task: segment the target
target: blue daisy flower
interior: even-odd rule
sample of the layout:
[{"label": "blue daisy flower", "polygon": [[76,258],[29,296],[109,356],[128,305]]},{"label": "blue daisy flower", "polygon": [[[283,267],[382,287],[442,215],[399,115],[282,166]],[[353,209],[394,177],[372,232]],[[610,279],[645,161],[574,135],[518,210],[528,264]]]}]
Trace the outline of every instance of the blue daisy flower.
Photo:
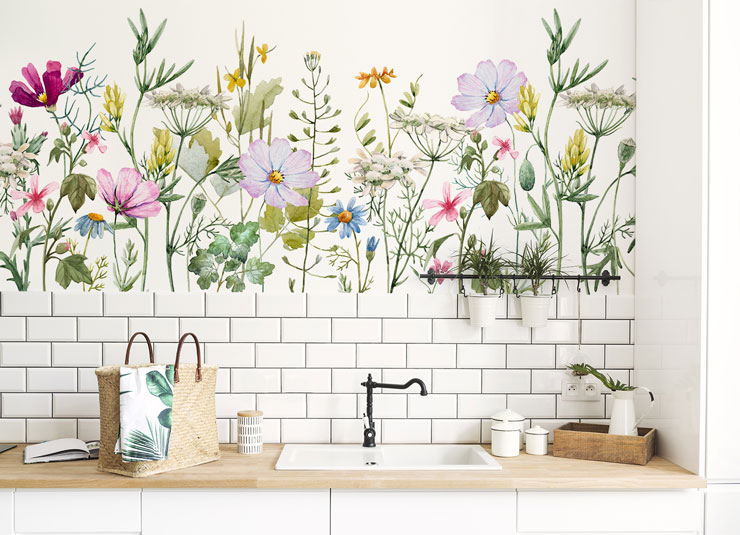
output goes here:
[{"label": "blue daisy flower", "polygon": [[113,231],[112,227],[106,222],[101,214],[93,213],[91,212],[78,218],[74,228],[74,230],[79,232],[82,237],[90,236],[90,238],[102,238],[105,230],[107,230],[112,233]]},{"label": "blue daisy flower", "polygon": [[366,246],[366,250],[369,252],[375,252],[379,244],[379,239],[373,236],[374,237],[369,237],[367,240]]},{"label": "blue daisy flower", "polygon": [[357,199],[353,196],[345,208],[341,201],[337,200],[334,206],[330,208],[333,216],[326,218],[327,228],[328,231],[333,231],[340,227],[339,231],[340,239],[351,237],[352,232],[360,233],[360,226],[364,226],[368,223],[364,218],[367,213],[367,209],[361,205],[355,205]]}]

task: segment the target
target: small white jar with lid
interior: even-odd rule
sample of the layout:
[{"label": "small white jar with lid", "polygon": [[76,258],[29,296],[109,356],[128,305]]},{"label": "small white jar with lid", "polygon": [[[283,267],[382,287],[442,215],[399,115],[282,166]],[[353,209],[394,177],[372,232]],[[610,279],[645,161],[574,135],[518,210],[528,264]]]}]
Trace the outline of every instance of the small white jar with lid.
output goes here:
[{"label": "small white jar with lid", "polygon": [[521,433],[520,426],[515,422],[511,422],[505,420],[491,426],[491,441],[492,455],[500,457],[514,457],[519,455],[520,449],[520,441]]},{"label": "small white jar with lid", "polygon": [[263,445],[263,412],[255,410],[245,410],[237,412],[238,420],[238,452],[242,454],[257,454],[262,453]]},{"label": "small white jar with lid", "polygon": [[548,450],[548,441],[549,431],[541,426],[537,425],[525,431],[526,437],[526,453],[532,455],[546,455]]},{"label": "small white jar with lid", "polygon": [[521,415],[510,409],[505,409],[496,413],[491,417],[492,425],[495,425],[506,421],[517,424],[520,432],[519,435],[519,449],[521,450],[524,446],[524,432],[525,418]]}]

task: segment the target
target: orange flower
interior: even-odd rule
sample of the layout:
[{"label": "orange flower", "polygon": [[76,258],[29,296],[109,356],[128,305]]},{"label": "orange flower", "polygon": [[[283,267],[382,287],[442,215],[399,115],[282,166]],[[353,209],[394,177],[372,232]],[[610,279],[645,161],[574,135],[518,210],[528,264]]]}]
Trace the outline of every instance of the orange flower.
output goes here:
[{"label": "orange flower", "polygon": [[360,80],[359,88],[364,88],[369,82],[371,88],[377,87],[379,80],[386,84],[391,82],[391,78],[395,78],[394,69],[390,69],[390,72],[387,67],[384,67],[382,72],[379,74],[376,68],[373,66],[369,74],[361,71],[355,78]]}]

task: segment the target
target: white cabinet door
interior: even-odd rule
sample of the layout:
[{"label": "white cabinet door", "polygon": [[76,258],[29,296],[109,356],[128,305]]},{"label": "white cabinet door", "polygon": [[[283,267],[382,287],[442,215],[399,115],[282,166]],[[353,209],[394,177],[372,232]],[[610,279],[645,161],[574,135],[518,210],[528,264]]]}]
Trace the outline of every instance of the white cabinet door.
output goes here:
[{"label": "white cabinet door", "polygon": [[329,535],[329,490],[156,490],[144,489],[142,500],[142,535],[204,535],[208,534],[253,535]]},{"label": "white cabinet door", "polygon": [[139,533],[141,529],[140,500],[140,490],[50,490],[18,489],[15,494],[14,512],[15,516],[15,532],[19,534],[34,533]]},{"label": "white cabinet door", "polygon": [[12,535],[13,525],[13,493],[11,489],[6,491],[0,491],[0,535]]},{"label": "white cabinet door", "polygon": [[740,485],[710,485],[707,489],[705,503],[705,531],[706,535],[737,535],[740,531]]},{"label": "white cabinet door", "polygon": [[665,533],[695,534],[701,532],[703,516],[703,497],[699,490],[675,491],[630,491],[518,491],[517,521],[519,533],[558,534],[576,534],[617,533],[633,534],[650,533]]},{"label": "white cabinet door", "polygon": [[404,535],[417,534],[432,535],[469,534],[516,535],[515,521],[516,501],[515,491],[452,491],[396,490],[332,490],[331,519],[332,535]]}]

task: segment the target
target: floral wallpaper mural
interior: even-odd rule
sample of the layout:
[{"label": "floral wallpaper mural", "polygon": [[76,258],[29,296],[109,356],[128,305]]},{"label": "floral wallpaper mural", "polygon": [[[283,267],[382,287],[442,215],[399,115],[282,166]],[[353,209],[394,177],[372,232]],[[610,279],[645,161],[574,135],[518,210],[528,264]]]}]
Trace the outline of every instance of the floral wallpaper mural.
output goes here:
[{"label": "floral wallpaper mural", "polygon": [[[385,55],[372,64],[358,62],[353,69],[331,67],[332,48],[313,50],[309,39],[304,54],[284,54],[281,39],[298,40],[279,31],[264,35],[254,16],[221,18],[220,29],[233,45],[203,59],[182,39],[189,22],[187,12],[172,9],[160,17],[129,7],[129,16],[105,21],[128,32],[127,41],[106,43],[102,32],[75,52],[71,45],[85,41],[82,34],[48,49],[45,57],[26,58],[18,42],[4,47],[3,72],[12,72],[2,102],[0,153],[0,289],[102,291],[318,291],[367,292],[458,291],[457,283],[427,285],[420,273],[457,273],[470,237],[493,244],[511,259],[511,270],[526,244],[553,243],[559,273],[619,274],[630,289],[635,241],[632,191],[636,173],[633,122],[636,103],[632,76],[616,81],[608,74],[612,60],[582,38],[590,17],[547,3],[548,9],[527,12],[526,56],[520,60],[515,47],[491,47],[460,55],[428,76],[408,61],[400,65]],[[114,48],[124,50],[114,69],[98,59]],[[353,47],[373,46],[358,37]],[[426,100],[425,93],[442,94],[447,96]]]}]

